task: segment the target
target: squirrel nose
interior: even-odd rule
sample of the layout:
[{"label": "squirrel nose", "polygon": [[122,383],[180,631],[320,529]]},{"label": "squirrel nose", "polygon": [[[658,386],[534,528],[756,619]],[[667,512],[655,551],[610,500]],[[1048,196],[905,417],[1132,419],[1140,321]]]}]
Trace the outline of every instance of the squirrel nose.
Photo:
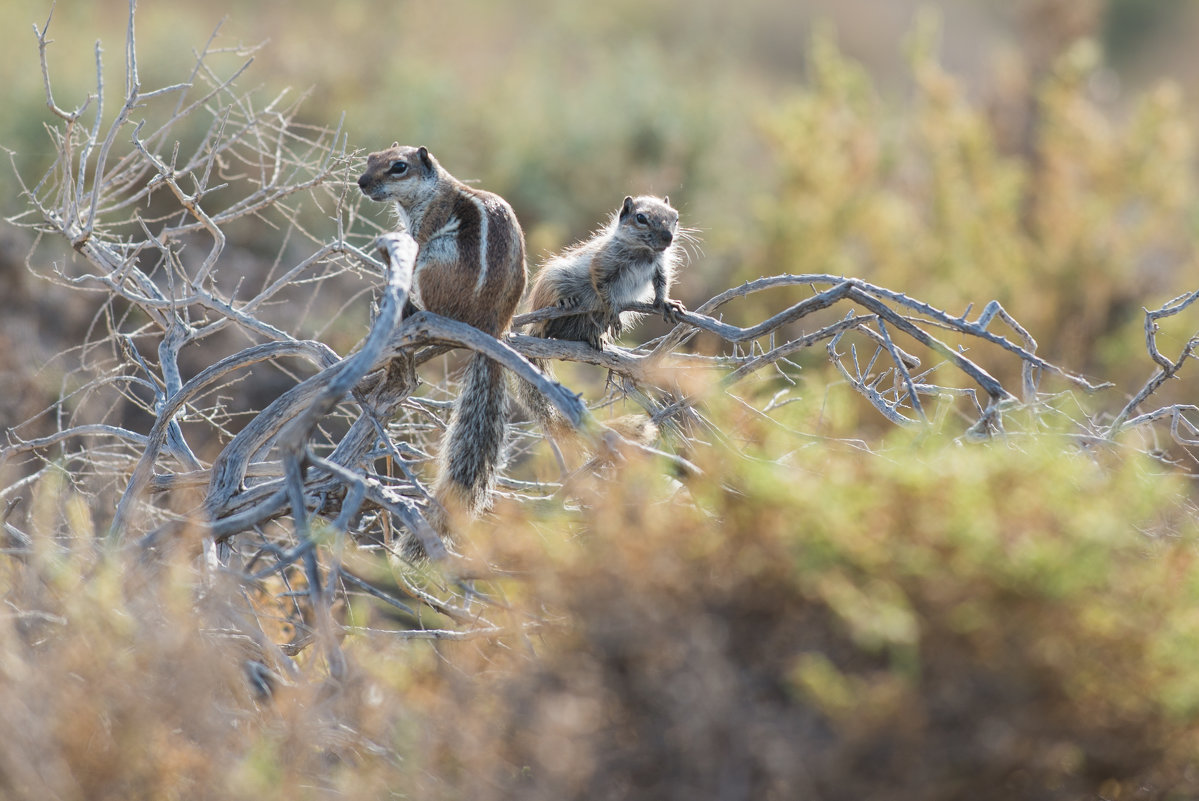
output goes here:
[{"label": "squirrel nose", "polygon": [[357,183],[360,189],[365,189],[368,182],[368,175],[365,173],[358,178]]}]

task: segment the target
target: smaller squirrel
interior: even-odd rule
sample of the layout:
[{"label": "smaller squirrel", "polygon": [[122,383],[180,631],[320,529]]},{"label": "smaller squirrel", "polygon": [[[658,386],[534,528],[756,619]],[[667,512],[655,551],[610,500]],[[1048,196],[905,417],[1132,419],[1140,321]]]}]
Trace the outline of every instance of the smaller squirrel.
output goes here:
[{"label": "smaller squirrel", "polygon": [[[650,301],[668,322],[674,322],[685,308],[680,301],[668,298],[676,267],[685,253],[681,243],[693,241],[692,230],[678,227],[679,213],[669,204],[669,197],[629,196],[603,229],[546,261],[534,279],[529,306],[533,310],[552,306],[578,313],[533,324],[528,331],[535,336],[582,341],[597,349],[620,335],[625,326],[634,324],[645,315],[624,310],[631,304]],[[554,432],[564,431],[565,424],[538,391],[520,381],[520,394],[523,405]],[[543,359],[533,361],[544,372],[549,372]]]},{"label": "smaller squirrel", "polygon": [[529,331],[536,336],[583,341],[598,349],[645,315],[623,310],[633,303],[651,301],[669,323],[685,308],[681,302],[667,298],[674,272],[684,252],[679,242],[691,240],[690,230],[678,228],[678,211],[669,205],[669,197],[627,197],[607,225],[589,239],[574,245],[545,263],[533,282],[530,306],[534,310],[553,305],[580,313],[534,324]]}]

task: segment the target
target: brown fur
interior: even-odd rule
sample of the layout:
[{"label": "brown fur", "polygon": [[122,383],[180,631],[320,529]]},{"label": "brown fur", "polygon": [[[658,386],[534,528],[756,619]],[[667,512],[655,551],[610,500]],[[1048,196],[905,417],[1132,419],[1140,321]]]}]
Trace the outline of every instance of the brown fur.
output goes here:
[{"label": "brown fur", "polygon": [[[410,306],[462,321],[498,338],[509,328],[526,283],[525,246],[522,230],[510,206],[500,196],[463,184],[443,169],[426,148],[395,145],[386,150],[370,154],[358,184],[362,192],[375,201],[394,203],[401,227],[409,230],[419,246],[410,298]],[[486,506],[500,461],[505,431],[506,392],[502,368],[483,355],[475,353],[467,368],[467,376],[442,445],[434,494],[444,510],[430,510],[430,520],[444,537],[449,535],[450,521],[462,515],[476,515]],[[404,549],[411,555],[420,555],[419,545],[410,537]]]},{"label": "brown fur", "polygon": [[[508,329],[524,289],[526,280],[524,237],[520,225],[509,205],[499,196],[461,183],[441,167],[427,149],[394,144],[390,149],[369,154],[365,171],[357,180],[362,192],[376,201],[394,202],[401,220],[420,246],[415,273],[414,306],[470,324],[496,337]],[[401,174],[392,174],[397,164],[407,165]],[[486,275],[479,284],[481,271]]]}]

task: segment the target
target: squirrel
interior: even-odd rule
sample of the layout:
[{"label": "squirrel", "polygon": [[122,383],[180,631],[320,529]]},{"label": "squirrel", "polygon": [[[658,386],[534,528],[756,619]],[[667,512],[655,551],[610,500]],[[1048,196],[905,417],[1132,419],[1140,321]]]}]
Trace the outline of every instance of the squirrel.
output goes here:
[{"label": "squirrel", "polygon": [[[407,310],[425,310],[467,323],[496,338],[508,331],[526,284],[525,240],[519,223],[509,204],[498,195],[465,185],[445,170],[425,147],[400,146],[397,141],[389,149],[369,154],[365,171],[356,181],[364,195],[377,202],[394,202],[401,229],[406,229],[419,244]],[[440,453],[433,495],[440,505],[430,510],[430,521],[442,536],[449,538],[449,524],[443,513],[461,510],[474,517],[485,508],[494,483],[506,432],[506,387],[501,366],[483,354],[475,353],[467,365],[464,386],[453,410]],[[419,556],[422,550],[411,536],[405,544],[405,555]]]},{"label": "squirrel", "polygon": [[[633,303],[651,301],[667,322],[675,322],[685,307],[680,301],[669,299],[670,285],[684,252],[681,243],[694,241],[691,229],[680,229],[678,212],[669,204],[669,197],[628,196],[606,225],[591,236],[546,261],[534,279],[530,299],[531,311],[551,306],[579,313],[533,324],[529,330],[535,336],[582,341],[598,349],[619,336],[625,327],[638,321],[645,315],[624,310]],[[526,382],[519,382],[521,403],[554,434],[570,428],[544,397]],[[551,374],[544,360],[532,360],[544,372]]]},{"label": "squirrel", "polygon": [[530,305],[533,310],[550,306],[577,311],[581,313],[536,323],[529,330],[536,336],[583,341],[598,349],[620,335],[624,327],[640,320],[644,315],[623,310],[627,305],[650,300],[669,323],[685,308],[681,302],[668,299],[669,289],[682,254],[679,242],[689,238],[690,232],[679,229],[677,211],[669,205],[669,197],[627,197],[605,227],[546,262],[533,281]]}]

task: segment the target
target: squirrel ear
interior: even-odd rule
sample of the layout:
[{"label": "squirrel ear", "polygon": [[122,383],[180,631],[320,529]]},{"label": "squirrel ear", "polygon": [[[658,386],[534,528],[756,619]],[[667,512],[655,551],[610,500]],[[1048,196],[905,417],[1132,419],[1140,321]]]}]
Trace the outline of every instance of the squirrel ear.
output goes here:
[{"label": "squirrel ear", "polygon": [[633,200],[631,196],[626,196],[619,214],[619,219],[622,220],[631,213],[633,206]]},{"label": "squirrel ear", "polygon": [[394,148],[395,148],[399,147],[399,143],[398,141],[394,141],[391,147]]},{"label": "squirrel ear", "polygon": [[433,170],[434,162],[430,155],[428,149],[424,146],[418,147],[418,156],[422,162],[426,169]]},{"label": "squirrel ear", "polygon": [[670,206],[670,200],[668,195],[663,197],[663,201],[666,205]]}]

